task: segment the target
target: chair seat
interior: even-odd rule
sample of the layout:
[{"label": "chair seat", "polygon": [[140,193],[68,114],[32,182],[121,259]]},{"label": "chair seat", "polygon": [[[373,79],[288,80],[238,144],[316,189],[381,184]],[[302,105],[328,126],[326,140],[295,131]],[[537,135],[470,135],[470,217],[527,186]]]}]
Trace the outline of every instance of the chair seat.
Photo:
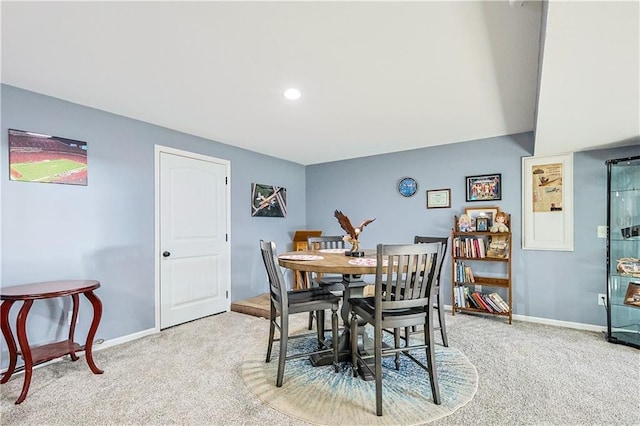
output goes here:
[{"label": "chair seat", "polygon": [[[375,297],[366,297],[364,298],[353,298],[349,299],[349,303],[352,305],[352,309],[356,310],[357,313],[362,316],[364,315],[373,316],[375,312]],[[412,308],[406,308],[396,309],[382,310],[382,319],[383,323],[387,319],[400,316],[404,317],[415,314],[418,315],[426,315],[426,309],[423,307],[416,307]]]},{"label": "chair seat", "polygon": [[297,291],[288,291],[288,305],[290,314],[302,312],[316,311],[318,310],[331,309],[333,305],[339,302],[340,298],[327,291],[317,291],[313,290]]}]

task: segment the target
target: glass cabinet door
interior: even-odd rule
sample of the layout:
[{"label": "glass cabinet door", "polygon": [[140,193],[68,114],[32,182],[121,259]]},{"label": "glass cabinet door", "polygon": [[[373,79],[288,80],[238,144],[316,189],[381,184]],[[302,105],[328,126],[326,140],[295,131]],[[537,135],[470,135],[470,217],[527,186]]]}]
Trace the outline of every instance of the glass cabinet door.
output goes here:
[{"label": "glass cabinet door", "polygon": [[607,256],[607,271],[608,275],[607,290],[607,338],[610,342],[624,344],[640,348],[640,156],[622,159],[610,160],[606,162],[608,169],[608,228],[609,232]]}]

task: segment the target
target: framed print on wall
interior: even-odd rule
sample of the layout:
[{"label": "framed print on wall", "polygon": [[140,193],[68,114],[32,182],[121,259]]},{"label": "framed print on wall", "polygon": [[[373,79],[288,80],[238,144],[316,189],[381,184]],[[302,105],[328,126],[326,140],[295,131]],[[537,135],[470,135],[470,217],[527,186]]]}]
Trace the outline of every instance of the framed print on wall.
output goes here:
[{"label": "framed print on wall", "polygon": [[286,188],[277,186],[252,183],[252,198],[251,217],[286,217]]},{"label": "framed print on wall", "polygon": [[501,183],[501,174],[488,174],[490,175],[470,176],[466,177],[466,202],[477,201],[501,200],[501,194],[502,190]]},{"label": "framed print on wall", "polygon": [[426,190],[427,204],[427,208],[451,208],[451,189],[439,189],[437,190]]},{"label": "framed print on wall", "polygon": [[522,249],[569,251],[573,251],[573,155],[569,154],[522,158]]},{"label": "framed print on wall", "polygon": [[9,159],[10,179],[16,181],[50,183],[87,186],[87,142],[19,130],[9,129]]}]

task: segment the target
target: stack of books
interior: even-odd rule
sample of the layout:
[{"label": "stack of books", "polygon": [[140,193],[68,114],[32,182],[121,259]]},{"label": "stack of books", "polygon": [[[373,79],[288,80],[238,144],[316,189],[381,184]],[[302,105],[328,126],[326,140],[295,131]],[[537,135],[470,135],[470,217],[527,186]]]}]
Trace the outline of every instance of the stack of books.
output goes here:
[{"label": "stack of books", "polygon": [[494,293],[470,292],[469,287],[465,286],[460,286],[455,288],[455,306],[463,308],[473,308],[493,313],[509,313],[510,309],[509,306],[498,293]]}]

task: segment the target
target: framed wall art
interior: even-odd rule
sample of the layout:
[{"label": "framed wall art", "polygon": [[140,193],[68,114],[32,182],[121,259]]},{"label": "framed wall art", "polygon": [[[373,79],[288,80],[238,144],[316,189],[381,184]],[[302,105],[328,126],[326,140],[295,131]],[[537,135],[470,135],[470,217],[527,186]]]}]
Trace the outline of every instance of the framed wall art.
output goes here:
[{"label": "framed wall art", "polygon": [[522,158],[522,209],[523,213],[522,222],[522,249],[545,250],[573,251],[573,154],[563,154],[551,156],[527,157]]},{"label": "framed wall art", "polygon": [[490,175],[470,176],[466,177],[466,202],[477,201],[501,200],[502,187],[501,184],[501,174],[488,174]]},{"label": "framed wall art", "polygon": [[252,194],[252,199],[251,216],[256,217],[286,217],[286,188],[276,186],[253,183],[251,192]]},{"label": "framed wall art", "polygon": [[427,208],[451,208],[451,189],[439,189],[437,190],[426,190]]},{"label": "framed wall art", "polygon": [[86,186],[88,173],[87,158],[87,142],[80,141],[19,130],[9,129],[9,158],[10,180],[17,181],[79,185]]}]

